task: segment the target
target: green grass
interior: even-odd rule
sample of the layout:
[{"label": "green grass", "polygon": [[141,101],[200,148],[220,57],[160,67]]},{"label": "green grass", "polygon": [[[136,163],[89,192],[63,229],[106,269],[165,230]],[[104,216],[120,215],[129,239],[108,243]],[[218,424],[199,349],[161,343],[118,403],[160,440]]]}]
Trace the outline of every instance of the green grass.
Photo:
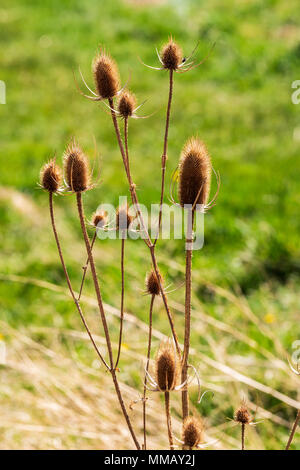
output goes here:
[{"label": "green grass", "polygon": [[[157,111],[151,118],[130,122],[130,145],[133,172],[141,201],[147,205],[158,202],[160,183],[160,161],[168,83],[166,73],[145,69],[138,60],[139,55],[146,63],[157,66],[155,47],[161,47],[170,33],[174,35],[187,56],[199,39],[198,59],[205,55],[215,40],[216,46],[208,61],[200,67],[183,75],[176,75],[169,141],[167,183],[176,166],[184,141],[196,133],[206,142],[215,168],[221,172],[222,184],[217,206],[205,216],[205,247],[194,255],[194,307],[238,331],[284,361],[284,352],[292,353],[292,342],[299,338],[299,276],[300,270],[299,223],[299,139],[294,131],[300,127],[300,107],[291,103],[291,83],[299,78],[300,52],[300,29],[297,20],[298,2],[266,1],[171,1],[139,6],[134,2],[29,1],[2,0],[0,14],[1,80],[6,81],[7,105],[0,105],[1,177],[0,200],[0,272],[47,281],[59,285],[65,285],[48,220],[47,197],[37,186],[40,166],[55,153],[59,160],[70,138],[75,135],[91,158],[95,154],[94,137],[100,157],[100,184],[84,196],[88,217],[100,203],[117,204],[119,195],[129,195],[110,120],[103,105],[92,103],[80,96],[75,87],[73,73],[80,66],[88,82],[92,83],[90,66],[99,44],[104,44],[119,63],[123,84],[131,73],[130,86],[140,102],[148,100],[139,112],[145,115]],[[0,285],[1,318],[16,328],[30,333],[32,327],[81,328],[71,303],[65,297],[29,284],[2,281]],[[279,374],[258,351],[213,328],[201,325],[193,331],[192,344],[194,348],[296,399],[297,383]],[[142,242],[128,241],[127,246],[127,310],[140,319],[147,321],[148,299],[141,295],[145,275],[150,266],[149,256]],[[77,286],[85,256],[75,209],[74,197],[56,198],[58,219],[71,276]],[[106,241],[97,243],[97,264],[101,277],[104,301],[119,308],[119,241]],[[179,287],[183,280],[183,241],[162,241],[158,252],[161,268],[169,283]],[[198,407],[213,427],[224,423],[235,405],[225,393],[226,400],[215,390],[215,398]],[[266,448],[282,448],[287,438],[287,429],[274,423],[263,424],[255,431],[260,437],[254,444]],[[262,393],[257,397],[250,391],[249,399],[287,421],[292,421],[294,412],[278,400]],[[214,293],[210,284],[223,287],[226,291],[245,296],[258,324],[246,318],[240,307]],[[140,384],[140,372],[130,363],[124,362],[124,381],[131,385]],[[168,325],[161,306],[155,313],[156,327],[168,335]],[[200,363],[200,374],[205,382],[212,372]],[[182,286],[169,297],[183,303]],[[83,344],[83,361],[92,361],[92,356]],[[176,322],[180,331],[183,316],[177,313]],[[232,384],[236,394],[248,388]],[[88,278],[85,290],[92,295],[92,284]],[[300,448],[299,436],[294,446]]]}]

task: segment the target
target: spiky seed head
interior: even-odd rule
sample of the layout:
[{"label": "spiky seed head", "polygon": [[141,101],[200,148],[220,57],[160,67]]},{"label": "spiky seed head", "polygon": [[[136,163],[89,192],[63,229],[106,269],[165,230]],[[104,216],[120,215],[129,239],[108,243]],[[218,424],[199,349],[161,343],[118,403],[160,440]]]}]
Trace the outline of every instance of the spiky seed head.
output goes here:
[{"label": "spiky seed head", "polygon": [[52,159],[46,164],[42,167],[40,174],[40,183],[42,187],[46,190],[51,193],[55,193],[58,191],[61,184],[62,178],[62,173],[60,167],[55,163],[55,159]]},{"label": "spiky seed head", "polygon": [[90,170],[87,156],[83,152],[77,143],[74,140],[67,148],[64,155],[64,169],[65,179],[69,190],[76,192],[81,192],[85,191],[89,188],[90,184]]},{"label": "spiky seed head", "polygon": [[182,51],[179,45],[171,38],[168,43],[163,46],[161,53],[161,59],[163,64],[163,68],[171,70],[176,70],[178,67],[182,62],[183,54],[182,56]]},{"label": "spiky seed head", "polygon": [[202,440],[203,426],[200,420],[194,417],[188,417],[184,420],[183,429],[183,438],[184,446],[185,446],[191,449],[195,447],[200,444],[201,440]]},{"label": "spiky seed head", "polygon": [[124,119],[132,116],[134,112],[134,110],[136,106],[136,99],[134,95],[128,91],[124,91],[120,97],[118,104],[118,110],[120,114]]},{"label": "spiky seed head", "polygon": [[117,209],[116,216],[116,226],[117,230],[128,230],[129,227],[134,218],[133,216],[129,214],[129,210],[127,205],[126,204],[122,206],[121,206]]},{"label": "spiky seed head", "polygon": [[[146,290],[150,295],[154,295],[156,296],[160,294],[160,288],[158,279],[154,270],[152,270],[147,274],[146,279]],[[161,274],[160,277],[160,281],[162,284],[163,280]]]},{"label": "spiky seed head", "polygon": [[244,401],[239,408],[235,411],[234,418],[235,421],[241,424],[249,424],[251,421],[251,416],[245,403]]},{"label": "spiky seed head", "polygon": [[172,391],[178,384],[180,376],[180,358],[178,357],[174,347],[170,343],[170,341],[161,343],[160,347],[157,354],[155,361],[155,375],[158,386],[161,391]]},{"label": "spiky seed head", "polygon": [[92,217],[92,225],[97,228],[101,228],[104,227],[107,221],[107,215],[106,211],[102,211],[98,212],[95,212]]},{"label": "spiky seed head", "polygon": [[120,87],[119,71],[115,62],[110,56],[103,51],[101,51],[99,55],[94,59],[93,66],[93,72],[95,84],[97,90],[100,97],[104,99],[113,98],[117,94]]},{"label": "spiky seed head", "polygon": [[[211,177],[211,163],[209,154],[204,143],[199,138],[191,138],[186,143],[182,151],[179,163],[179,180],[178,193],[180,206],[198,204],[206,204],[209,196]],[[199,192],[202,186],[202,189],[200,193]]]}]

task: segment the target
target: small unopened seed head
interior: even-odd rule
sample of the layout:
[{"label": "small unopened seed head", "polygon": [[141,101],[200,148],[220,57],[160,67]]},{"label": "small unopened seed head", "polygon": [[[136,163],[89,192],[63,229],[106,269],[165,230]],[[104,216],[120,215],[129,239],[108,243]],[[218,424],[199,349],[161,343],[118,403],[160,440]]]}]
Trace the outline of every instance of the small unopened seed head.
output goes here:
[{"label": "small unopened seed head", "polygon": [[42,167],[40,174],[40,183],[42,187],[46,190],[51,193],[55,193],[58,191],[61,184],[62,179],[62,175],[61,170],[57,164],[56,166],[55,159],[52,159],[46,164]]},{"label": "small unopened seed head", "polygon": [[118,104],[118,110],[120,115],[125,119],[130,117],[133,115],[135,107],[136,107],[136,100],[134,95],[128,91],[124,91],[120,97]]},{"label": "small unopened seed head", "polygon": [[90,184],[90,170],[87,156],[83,152],[79,146],[73,141],[68,147],[65,152],[64,157],[64,169],[65,179],[69,190],[76,192],[81,192],[85,191],[89,188]]},{"label": "small unopened seed head", "polygon": [[236,411],[234,415],[234,420],[239,423],[242,424],[249,424],[251,421],[251,416],[244,402],[242,404]]},{"label": "small unopened seed head", "polygon": [[155,362],[155,371],[156,381],[160,390],[163,391],[172,391],[178,384],[180,376],[180,358],[178,357],[174,347],[168,342],[161,343]]},{"label": "small unopened seed head", "polygon": [[170,39],[168,43],[167,44],[163,46],[161,53],[161,59],[163,64],[163,68],[171,70],[176,70],[181,63],[182,63],[182,57],[183,59],[182,51],[179,45],[171,39]]},{"label": "small unopened seed head", "polygon": [[181,206],[199,204],[206,205],[209,196],[211,177],[211,163],[209,154],[204,143],[199,138],[192,138],[188,140],[183,149],[179,163],[179,182],[178,191],[179,201]]},{"label": "small unopened seed head", "polygon": [[[150,295],[154,295],[156,296],[160,294],[160,288],[158,279],[154,270],[152,270],[147,274],[146,279],[146,290]],[[163,280],[161,274],[160,277],[160,281],[162,284]]]},{"label": "small unopened seed head", "polygon": [[112,98],[118,93],[120,86],[120,82],[118,69],[116,64],[114,60],[107,54],[102,50],[101,53],[94,59],[93,66],[93,70],[95,85],[97,90],[100,97],[104,99]]},{"label": "small unopened seed head", "polygon": [[200,444],[201,440],[202,440],[203,426],[200,420],[194,417],[187,417],[184,422],[183,427],[183,438],[184,446],[189,448],[191,449],[195,447]]},{"label": "small unopened seed head", "polygon": [[98,228],[102,228],[106,225],[107,219],[107,215],[106,211],[102,211],[100,212],[95,212],[92,217],[92,223],[94,227]]},{"label": "small unopened seed head", "polygon": [[128,206],[126,205],[125,205],[118,208],[116,214],[116,226],[117,230],[128,230],[129,227],[134,218],[133,216],[129,214]]}]

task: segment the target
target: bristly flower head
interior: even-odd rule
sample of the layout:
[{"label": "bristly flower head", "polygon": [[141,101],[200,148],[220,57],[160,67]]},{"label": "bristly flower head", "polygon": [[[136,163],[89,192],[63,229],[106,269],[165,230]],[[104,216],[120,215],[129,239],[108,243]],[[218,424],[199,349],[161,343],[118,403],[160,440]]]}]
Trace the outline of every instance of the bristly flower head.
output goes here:
[{"label": "bristly flower head", "polygon": [[160,391],[171,391],[175,389],[178,385],[180,377],[181,369],[180,363],[180,359],[177,354],[175,348],[170,344],[170,340],[161,344],[156,357],[155,362],[155,374],[156,382]]},{"label": "bristly flower head", "polygon": [[183,429],[183,434],[182,438],[184,446],[190,448],[188,449],[192,449],[196,447],[200,444],[202,440],[203,430],[203,426],[200,420],[194,417],[188,417],[184,420]]},{"label": "bristly flower head", "polygon": [[[156,274],[154,270],[152,270],[147,274],[146,279],[146,292],[151,295],[158,296],[160,293],[160,289],[159,282],[157,278]],[[160,274],[160,278],[161,284],[163,281],[162,276]]]},{"label": "bristly flower head", "polygon": [[119,71],[115,62],[105,51],[101,50],[99,55],[94,59],[93,66],[93,70],[94,78],[96,89],[100,98],[103,99],[112,98],[117,95],[120,87]]},{"label": "bristly flower head", "polygon": [[244,400],[242,403],[240,407],[236,410],[234,416],[234,420],[238,423],[245,425],[247,424],[251,424],[252,420],[252,418]]},{"label": "bristly flower head", "polygon": [[90,185],[91,175],[87,156],[83,152],[77,143],[74,141],[69,144],[64,154],[64,174],[67,186],[69,191],[78,192],[82,192],[90,189]]},{"label": "bristly flower head", "polygon": [[125,119],[132,117],[135,111],[136,105],[136,99],[134,95],[127,90],[124,90],[124,91],[121,95],[118,102],[118,109],[119,115]]},{"label": "bristly flower head", "polygon": [[199,204],[206,205],[209,196],[211,177],[211,161],[207,150],[203,142],[196,138],[190,138],[183,148],[179,164],[179,201],[181,206]]},{"label": "bristly flower head", "polygon": [[129,212],[128,205],[124,204],[126,205],[121,206],[117,209],[116,216],[116,229],[121,231],[128,230],[134,218]]},{"label": "bristly flower head", "polygon": [[92,219],[92,221],[91,222],[94,227],[98,228],[102,228],[106,225],[107,221],[107,213],[106,211],[102,211],[98,212],[97,211],[93,214]]},{"label": "bristly flower head", "polygon": [[166,43],[163,47],[160,55],[162,64],[165,69],[176,71],[182,63],[183,57],[181,48],[171,37],[167,44]]},{"label": "bristly flower head", "polygon": [[42,167],[40,174],[40,184],[42,188],[51,193],[56,193],[60,190],[60,186],[62,181],[62,174],[61,170],[58,165],[57,166],[54,158]]}]

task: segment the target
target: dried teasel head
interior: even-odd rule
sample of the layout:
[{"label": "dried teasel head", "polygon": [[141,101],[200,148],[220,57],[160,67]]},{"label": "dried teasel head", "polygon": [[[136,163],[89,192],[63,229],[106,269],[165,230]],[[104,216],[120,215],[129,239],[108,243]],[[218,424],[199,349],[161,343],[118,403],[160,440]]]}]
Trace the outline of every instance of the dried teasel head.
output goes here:
[{"label": "dried teasel head", "polygon": [[179,202],[181,206],[201,204],[205,206],[208,200],[211,180],[211,163],[209,154],[204,143],[199,138],[192,138],[188,140],[183,149],[179,163],[179,183],[178,190]]},{"label": "dried teasel head", "polygon": [[125,119],[127,119],[133,115],[136,107],[136,100],[135,95],[126,90],[121,94],[121,95],[118,102],[118,109],[119,115]]},{"label": "dried teasel head", "polygon": [[[151,295],[155,295],[156,296],[160,294],[160,287],[158,279],[154,270],[152,270],[147,274],[146,279],[146,292]],[[160,281],[162,284],[163,280],[161,274],[160,277]]]},{"label": "dried teasel head", "polygon": [[252,422],[252,418],[248,409],[246,405],[245,401],[243,401],[240,407],[235,411],[234,415],[234,419],[236,422],[244,425],[249,424]]},{"label": "dried teasel head", "polygon": [[101,211],[99,212],[97,211],[93,214],[91,222],[94,227],[98,228],[102,228],[106,225],[107,221],[107,212],[105,211]]},{"label": "dried teasel head", "polygon": [[116,229],[121,231],[128,230],[134,218],[133,216],[129,214],[129,212],[128,205],[124,204],[126,205],[121,206],[117,209],[116,216]]},{"label": "dried teasel head", "polygon": [[202,439],[203,431],[203,427],[202,422],[198,419],[194,417],[188,417],[184,420],[183,427],[183,433],[182,438],[184,446],[189,448],[190,449],[196,447],[201,443]]},{"label": "dried teasel head", "polygon": [[160,391],[171,391],[175,389],[179,382],[180,378],[181,370],[180,363],[180,359],[177,354],[175,348],[171,345],[170,341],[161,343],[155,361],[155,379],[157,384]]},{"label": "dried teasel head", "polygon": [[89,165],[87,156],[83,152],[76,142],[74,140],[67,148],[64,154],[64,173],[67,186],[70,191],[77,192],[81,192],[85,191],[90,188],[90,183],[91,177]]},{"label": "dried teasel head", "polygon": [[62,173],[60,167],[56,163],[54,158],[42,167],[40,174],[40,184],[42,188],[51,193],[55,193],[59,191],[62,180]]},{"label": "dried teasel head", "polygon": [[119,72],[117,66],[115,62],[105,51],[101,50],[99,55],[94,59],[93,66],[93,72],[95,84],[99,96],[103,99],[113,98],[118,92],[120,87],[120,83]]},{"label": "dried teasel head", "polygon": [[170,70],[177,70],[183,59],[182,51],[179,45],[171,38],[168,43],[164,45],[161,51],[160,57],[164,68]]}]

